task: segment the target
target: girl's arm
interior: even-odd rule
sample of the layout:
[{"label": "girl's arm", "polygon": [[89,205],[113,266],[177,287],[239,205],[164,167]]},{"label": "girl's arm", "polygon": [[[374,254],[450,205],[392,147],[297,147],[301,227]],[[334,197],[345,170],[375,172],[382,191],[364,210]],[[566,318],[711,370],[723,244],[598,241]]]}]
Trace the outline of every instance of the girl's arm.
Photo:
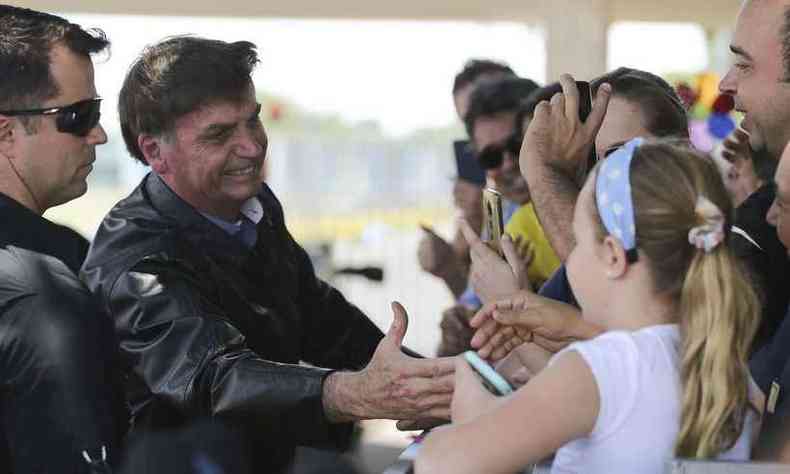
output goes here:
[{"label": "girl's arm", "polygon": [[597,420],[600,401],[597,385],[589,367],[578,353],[570,350],[509,398],[496,400],[481,394],[482,387],[469,369],[459,362],[456,366],[456,384],[453,402],[453,421],[458,423],[430,435],[421,449],[415,464],[416,474],[439,473],[512,473],[546,457],[568,442],[590,434]]}]

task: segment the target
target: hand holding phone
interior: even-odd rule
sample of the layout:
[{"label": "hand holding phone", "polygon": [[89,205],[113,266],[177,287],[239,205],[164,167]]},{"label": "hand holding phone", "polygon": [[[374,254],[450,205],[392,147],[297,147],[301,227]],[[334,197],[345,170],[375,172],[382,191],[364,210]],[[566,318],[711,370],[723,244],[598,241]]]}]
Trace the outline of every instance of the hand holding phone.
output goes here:
[{"label": "hand holding phone", "polygon": [[462,355],[466,361],[479,377],[486,388],[493,394],[499,396],[512,394],[513,390],[512,386],[507,381],[507,380],[498,373],[474,351],[467,351]]}]

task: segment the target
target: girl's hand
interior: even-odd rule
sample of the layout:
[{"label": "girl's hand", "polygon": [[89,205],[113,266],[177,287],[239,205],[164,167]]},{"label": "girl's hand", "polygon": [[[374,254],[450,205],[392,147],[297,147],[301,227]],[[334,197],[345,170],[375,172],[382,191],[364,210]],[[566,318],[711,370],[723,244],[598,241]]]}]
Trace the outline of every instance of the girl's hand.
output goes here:
[{"label": "girl's hand", "polygon": [[451,405],[451,418],[453,423],[463,423],[473,419],[494,406],[497,398],[486,389],[462,356],[457,356],[455,364],[455,388]]}]

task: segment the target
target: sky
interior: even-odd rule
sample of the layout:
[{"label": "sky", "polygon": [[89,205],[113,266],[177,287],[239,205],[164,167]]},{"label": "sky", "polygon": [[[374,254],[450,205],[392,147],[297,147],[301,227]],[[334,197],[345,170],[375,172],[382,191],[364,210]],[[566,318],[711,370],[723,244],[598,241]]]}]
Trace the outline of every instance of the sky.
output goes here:
[{"label": "sky", "polygon": [[[543,83],[546,79],[546,59],[541,29],[518,23],[486,22],[348,21],[328,20],[247,19],[97,15],[60,13],[71,20],[86,27],[97,26],[103,28],[113,42],[111,59],[97,65],[97,88],[105,100],[103,125],[108,129],[117,128],[116,100],[117,94],[129,65],[145,46],[171,35],[189,33],[228,41],[247,40],[257,43],[261,60],[253,78],[257,88],[267,93],[282,96],[312,111],[339,115],[350,121],[376,120],[388,134],[399,136],[421,128],[448,126],[456,121],[450,92],[454,75],[469,57],[487,57],[508,62],[517,73]],[[620,23],[612,26],[609,33],[608,67],[629,65],[658,73],[702,71],[707,67],[707,51],[702,28],[689,24]]]}]

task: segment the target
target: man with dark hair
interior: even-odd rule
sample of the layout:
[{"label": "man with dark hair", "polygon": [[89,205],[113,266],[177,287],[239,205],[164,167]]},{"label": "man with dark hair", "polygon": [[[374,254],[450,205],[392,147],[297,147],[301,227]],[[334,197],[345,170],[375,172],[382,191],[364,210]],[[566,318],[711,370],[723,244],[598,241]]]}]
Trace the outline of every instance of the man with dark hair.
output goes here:
[{"label": "man with dark hair", "polygon": [[148,47],[129,70],[123,85],[119,106],[123,135],[130,153],[153,169],[130,196],[118,203],[106,217],[92,245],[82,276],[114,320],[122,351],[132,366],[127,378],[134,430],[174,428],[203,417],[217,417],[239,431],[248,444],[252,472],[277,472],[291,462],[296,445],[342,447],[349,441],[352,421],[374,418],[409,420],[448,418],[453,384],[453,360],[423,360],[402,353],[401,346],[408,320],[403,307],[393,303],[394,319],[387,336],[334,288],[316,278],[307,253],[295,242],[286,228],[281,205],[260,176],[268,145],[250,73],[259,60],[253,43],[230,43],[182,35]]},{"label": "man with dark hair", "polygon": [[62,18],[22,8],[2,5],[0,9],[0,124],[0,278],[0,377],[4,389],[0,399],[0,472],[54,472],[75,473],[104,472],[108,455],[118,460],[117,445],[125,426],[122,395],[114,376],[117,348],[109,319],[96,308],[91,297],[76,276],[88,250],[88,242],[73,231],[42,218],[44,211],[86,193],[86,180],[95,159],[95,147],[106,142],[106,135],[99,122],[99,103],[94,84],[91,55],[105,50],[110,44],[100,31],[88,32]]},{"label": "man with dark hair", "polygon": [[458,116],[462,120],[464,120],[468,107],[469,98],[474,88],[479,82],[496,79],[505,76],[516,76],[514,71],[506,64],[486,59],[471,59],[465,63],[462,70],[455,76],[452,91],[454,102]]},{"label": "man with dark hair", "polygon": [[[443,280],[454,298],[458,298],[466,289],[469,265],[469,248],[461,232],[457,231],[452,242],[448,242],[430,228],[424,227],[425,234],[418,247],[418,262],[423,270]],[[504,76],[515,77],[513,70],[505,64],[485,59],[470,59],[455,77],[452,92],[454,103],[459,120],[463,121],[469,106],[469,99],[475,87],[483,82],[495,80]],[[459,177],[455,182],[453,188],[453,200],[461,215],[474,227],[479,229],[482,224],[482,190],[480,184],[471,182]],[[471,152],[471,144],[466,140],[454,143],[454,148],[462,146],[467,152]],[[445,312],[448,317],[453,318],[452,314]]]},{"label": "man with dark hair", "polygon": [[509,146],[515,134],[520,139],[520,131],[516,125],[515,118],[520,102],[539,87],[533,80],[513,77],[506,77],[481,84],[475,89],[470,99],[470,105],[464,120],[466,129],[478,156],[489,177],[506,199],[521,205],[529,200],[529,194],[518,166],[518,150]]},{"label": "man with dark hair", "polygon": [[734,96],[736,109],[744,114],[742,126],[749,134],[750,146],[756,150],[765,148],[770,156],[779,159],[785,145],[790,139],[790,3],[786,0],[748,0],[743,5],[739,14],[730,48],[735,56],[735,62],[719,85],[721,92]]}]

